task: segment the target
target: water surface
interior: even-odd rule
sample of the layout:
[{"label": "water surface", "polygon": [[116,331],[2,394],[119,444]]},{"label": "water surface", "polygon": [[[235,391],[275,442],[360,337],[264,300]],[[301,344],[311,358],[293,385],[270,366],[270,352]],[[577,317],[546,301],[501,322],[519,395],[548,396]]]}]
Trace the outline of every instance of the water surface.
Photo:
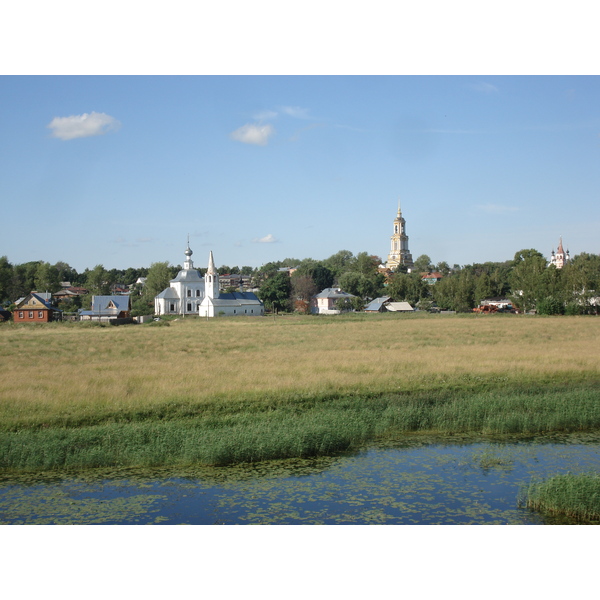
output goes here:
[{"label": "water surface", "polygon": [[515,439],[427,438],[415,436],[373,444],[354,454],[332,457],[276,461],[217,468],[95,470],[68,476],[47,474],[7,479],[0,482],[0,524],[532,524],[561,523],[518,506],[519,491],[534,478],[546,478],[559,473],[600,472],[600,432]]}]

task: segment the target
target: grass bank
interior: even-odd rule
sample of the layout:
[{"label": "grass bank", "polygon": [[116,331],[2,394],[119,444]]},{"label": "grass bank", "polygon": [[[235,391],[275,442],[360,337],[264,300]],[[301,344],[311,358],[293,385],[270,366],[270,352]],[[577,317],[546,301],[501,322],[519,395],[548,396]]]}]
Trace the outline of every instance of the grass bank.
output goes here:
[{"label": "grass bank", "polygon": [[172,321],[170,326],[81,327],[58,323],[46,326],[0,325],[0,359],[4,368],[0,388],[0,467],[5,470],[59,469],[117,465],[148,466],[195,463],[217,464],[332,453],[347,450],[376,437],[402,432],[487,433],[532,433],[600,428],[600,397],[599,390],[600,320],[592,317],[401,315],[345,315],[338,317],[279,317]]},{"label": "grass bank", "polygon": [[448,391],[389,395],[381,397],[300,398],[277,405],[232,405],[227,411],[221,403],[204,405],[202,412],[194,416],[135,419],[120,419],[95,425],[64,427],[40,427],[0,432],[0,466],[4,471],[41,470],[117,466],[161,466],[199,463],[217,465],[282,458],[333,454],[352,449],[377,437],[415,432],[432,433],[533,434],[551,431],[571,431],[600,428],[600,402],[595,388],[585,387],[522,391],[507,389],[467,394]]},{"label": "grass bank", "polygon": [[600,521],[600,476],[596,474],[567,474],[554,476],[545,481],[534,481],[524,491],[520,503],[530,509],[553,515],[565,516],[575,520],[590,521]]}]

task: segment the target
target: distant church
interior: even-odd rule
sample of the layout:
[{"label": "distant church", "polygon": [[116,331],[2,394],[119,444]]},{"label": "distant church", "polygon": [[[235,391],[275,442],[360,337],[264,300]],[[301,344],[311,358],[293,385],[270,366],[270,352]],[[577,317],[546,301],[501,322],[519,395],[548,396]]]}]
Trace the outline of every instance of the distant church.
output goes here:
[{"label": "distant church", "polygon": [[402,216],[400,204],[398,202],[398,211],[393,223],[393,234],[391,237],[391,249],[385,267],[395,271],[399,265],[403,265],[410,269],[414,267],[413,259],[408,247],[408,237],[405,230],[405,220]]},{"label": "distant church", "polygon": [[242,315],[255,316],[264,314],[264,305],[253,292],[245,292],[221,293],[219,287],[219,275],[215,267],[212,250],[210,254],[207,272],[203,278],[194,267],[191,257],[193,253],[188,242],[183,269],[179,271],[176,277],[168,283],[171,285],[155,297],[155,315],[192,315],[205,317],[224,316],[237,316]]},{"label": "distant church", "polygon": [[561,269],[570,259],[569,251],[564,252],[563,247],[562,238],[561,236],[559,243],[556,254],[553,249],[552,251],[550,261],[550,265],[555,265],[556,269]]}]

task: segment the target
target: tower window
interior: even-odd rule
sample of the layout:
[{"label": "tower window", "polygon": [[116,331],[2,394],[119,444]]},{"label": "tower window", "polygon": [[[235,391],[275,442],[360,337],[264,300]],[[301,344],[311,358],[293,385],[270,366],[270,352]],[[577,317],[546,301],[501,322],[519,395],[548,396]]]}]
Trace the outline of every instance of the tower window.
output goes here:
[{"label": "tower window", "polygon": [[187,296],[190,297],[191,297],[191,290],[188,289],[187,292]]}]

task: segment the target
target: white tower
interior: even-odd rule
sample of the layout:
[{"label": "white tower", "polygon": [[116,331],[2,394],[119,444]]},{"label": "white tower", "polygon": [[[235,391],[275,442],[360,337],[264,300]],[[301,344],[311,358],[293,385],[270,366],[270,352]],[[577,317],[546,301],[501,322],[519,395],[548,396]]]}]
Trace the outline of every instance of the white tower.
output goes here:
[{"label": "white tower", "polygon": [[411,269],[414,265],[411,254],[408,248],[408,237],[405,231],[405,220],[402,216],[401,209],[399,200],[397,215],[393,223],[393,234],[391,237],[391,247],[386,264],[387,268],[394,270],[400,265],[403,265]]},{"label": "white tower", "polygon": [[214,263],[213,254],[211,250],[209,256],[209,261],[207,271],[205,275],[205,295],[206,297],[214,299],[219,297],[219,276]]},{"label": "white tower", "polygon": [[564,252],[562,240],[562,236],[560,238],[556,254],[553,249],[552,252],[550,262],[551,265],[555,265],[557,269],[561,269],[570,259],[569,251]]}]

